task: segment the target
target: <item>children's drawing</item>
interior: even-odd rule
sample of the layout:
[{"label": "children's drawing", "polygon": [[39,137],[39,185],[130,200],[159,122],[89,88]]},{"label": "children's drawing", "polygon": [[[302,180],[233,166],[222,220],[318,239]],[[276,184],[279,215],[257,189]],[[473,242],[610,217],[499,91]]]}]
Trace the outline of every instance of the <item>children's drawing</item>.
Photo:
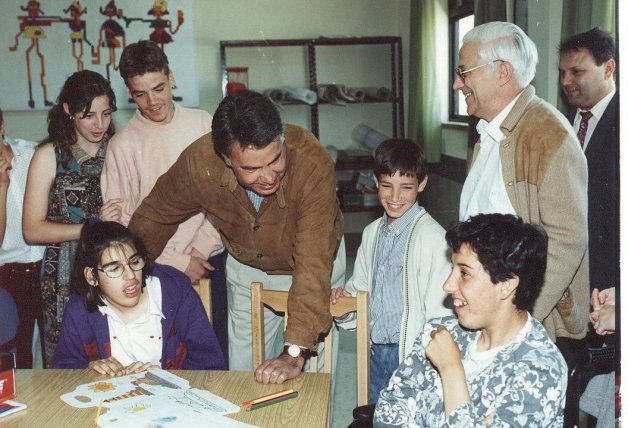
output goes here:
[{"label": "children's drawing", "polygon": [[[86,28],[86,21],[81,19],[82,15],[87,13],[87,7],[83,8],[80,3],[80,1],[73,1],[68,8],[62,10],[65,14],[70,14],[70,18],[65,18],[64,21],[67,22],[71,31],[70,36],[73,58],[75,58],[77,66],[77,71],[84,70],[84,64],[83,60],[84,50],[83,42],[87,43],[91,49],[91,54],[94,55],[94,47],[87,37]],[[77,50],[77,44],[78,46],[78,53]]]},{"label": "children's drawing", "polygon": [[108,61],[106,64],[106,78],[111,81],[111,69],[118,70],[116,59],[116,50],[126,48],[126,36],[124,28],[113,18],[118,18],[125,19],[122,10],[117,8],[114,0],[110,0],[104,8],[100,7],[100,13],[108,18],[102,24],[99,33],[98,46],[93,56],[92,64],[100,64],[101,60],[101,47],[108,49]]},{"label": "children's drawing", "polygon": [[159,45],[163,49],[165,44],[173,42],[172,36],[177,32],[184,21],[184,14],[182,10],[177,10],[177,25],[173,30],[172,22],[168,19],[163,19],[162,17],[169,14],[167,0],[155,0],[152,7],[149,10],[147,14],[152,15],[155,19],[131,18],[126,18],[127,25],[133,21],[140,21],[145,23],[149,23],[149,27],[154,29],[150,34],[149,39]]},{"label": "children's drawing", "polygon": [[73,72],[88,69],[98,72],[109,80],[116,95],[118,109],[133,108],[133,101],[129,99],[124,82],[119,73],[119,60],[123,50],[129,43],[150,39],[167,51],[171,67],[178,80],[176,99],[185,107],[199,107],[198,81],[196,74],[195,53],[196,45],[192,20],[188,22],[183,18],[193,16],[194,0],[126,0],[12,0],[3,2],[0,17],[0,49],[3,65],[0,69],[0,97],[1,107],[6,110],[48,110],[54,101],[49,95],[58,93],[67,77]]},{"label": "children's drawing", "polygon": [[61,399],[72,406],[80,408],[98,406],[101,402],[104,407],[109,407],[117,402],[129,400],[134,402],[133,398],[166,394],[175,390],[186,390],[190,387],[188,381],[163,370],[152,370],[131,375],[120,377],[115,377],[105,380],[97,381],[79,386],[72,392],[62,395]]},{"label": "children's drawing", "polygon": [[44,105],[52,107],[53,103],[47,99],[47,90],[45,82],[46,73],[45,70],[45,58],[40,49],[40,45],[39,41],[46,38],[46,34],[41,27],[50,26],[55,22],[62,22],[61,16],[45,16],[40,7],[40,2],[35,0],[31,0],[24,6],[20,6],[21,10],[27,12],[27,15],[22,15],[17,17],[20,22],[19,27],[19,31],[15,36],[15,44],[8,49],[11,51],[17,51],[20,36],[23,38],[30,39],[30,45],[25,52],[27,77],[28,81],[29,95],[28,104],[30,108],[35,108],[35,102],[33,98],[33,93],[31,71],[31,59],[30,54],[34,47],[40,63],[40,84],[42,88]]}]

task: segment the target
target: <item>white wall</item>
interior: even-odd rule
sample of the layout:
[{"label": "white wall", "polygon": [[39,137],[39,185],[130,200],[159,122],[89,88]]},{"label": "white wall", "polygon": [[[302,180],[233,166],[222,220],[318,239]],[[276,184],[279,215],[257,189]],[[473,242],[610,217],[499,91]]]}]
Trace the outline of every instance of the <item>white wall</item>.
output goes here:
[{"label": "white wall", "polygon": [[[382,35],[401,36],[404,41],[404,68],[407,75],[407,54],[410,0],[319,0],[315,1],[303,0],[195,0],[193,15],[197,46],[196,64],[199,81],[200,107],[212,113],[222,98],[220,79],[219,40],[293,38],[313,38],[321,36],[377,36]],[[8,135],[39,141],[46,135],[46,112],[5,111],[5,121]],[[120,110],[115,115],[116,126],[121,127],[132,115],[132,110]],[[303,59],[297,58],[297,68]],[[343,120],[343,115],[337,115],[339,121]]]}]

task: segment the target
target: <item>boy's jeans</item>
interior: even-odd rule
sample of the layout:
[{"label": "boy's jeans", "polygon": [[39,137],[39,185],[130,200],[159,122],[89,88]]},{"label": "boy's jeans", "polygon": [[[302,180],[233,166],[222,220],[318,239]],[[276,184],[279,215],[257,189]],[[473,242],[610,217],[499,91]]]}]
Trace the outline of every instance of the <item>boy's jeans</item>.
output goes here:
[{"label": "boy's jeans", "polygon": [[370,382],[369,386],[370,402],[376,404],[380,391],[388,386],[389,380],[392,375],[399,365],[398,343],[390,344],[372,344],[371,345],[370,372]]}]

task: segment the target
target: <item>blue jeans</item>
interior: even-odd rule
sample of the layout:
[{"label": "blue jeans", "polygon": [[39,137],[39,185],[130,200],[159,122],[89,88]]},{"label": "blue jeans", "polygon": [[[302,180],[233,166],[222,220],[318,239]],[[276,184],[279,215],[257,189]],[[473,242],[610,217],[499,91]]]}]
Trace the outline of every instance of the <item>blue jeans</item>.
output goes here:
[{"label": "blue jeans", "polygon": [[371,344],[370,373],[370,381],[369,390],[371,403],[376,403],[378,399],[379,393],[382,389],[386,388],[392,375],[399,365],[398,343],[392,344]]}]

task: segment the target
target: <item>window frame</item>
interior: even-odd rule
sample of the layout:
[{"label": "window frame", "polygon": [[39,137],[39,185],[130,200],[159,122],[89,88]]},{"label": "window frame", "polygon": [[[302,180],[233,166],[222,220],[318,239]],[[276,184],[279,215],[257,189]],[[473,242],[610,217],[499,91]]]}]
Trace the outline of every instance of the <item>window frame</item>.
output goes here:
[{"label": "window frame", "polygon": [[473,0],[448,0],[449,31],[450,64],[452,64],[449,71],[449,120],[453,122],[458,122],[469,123],[469,116],[465,114],[463,115],[456,113],[458,100],[457,91],[452,89],[456,76],[455,71],[460,47],[458,43],[459,33],[459,21],[469,16],[474,14],[474,9]]}]

